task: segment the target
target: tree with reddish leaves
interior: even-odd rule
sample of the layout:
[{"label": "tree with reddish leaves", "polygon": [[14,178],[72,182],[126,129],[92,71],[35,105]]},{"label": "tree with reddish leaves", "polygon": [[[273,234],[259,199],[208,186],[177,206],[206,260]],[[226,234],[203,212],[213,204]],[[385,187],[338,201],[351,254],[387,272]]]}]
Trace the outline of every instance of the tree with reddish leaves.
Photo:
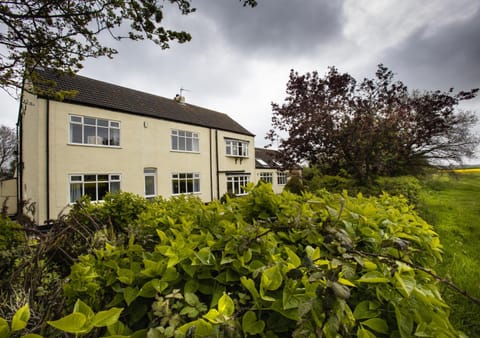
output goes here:
[{"label": "tree with reddish leaves", "polygon": [[302,75],[292,70],[287,85],[287,96],[283,104],[272,103],[272,127],[266,138],[272,142],[278,141],[278,147],[283,156],[283,161],[288,164],[306,161],[311,165],[319,166],[325,174],[336,174],[342,169],[362,183],[367,183],[377,176],[393,176],[412,173],[441,161],[458,162],[464,157],[472,157],[480,140],[473,133],[471,129],[477,121],[475,113],[457,110],[459,102],[473,98],[478,94],[478,89],[454,93],[453,88],[447,91],[410,91],[401,81],[395,81],[393,72],[383,65],[379,65],[374,78],[357,82],[350,74],[340,72],[332,66],[323,78],[316,71]]}]

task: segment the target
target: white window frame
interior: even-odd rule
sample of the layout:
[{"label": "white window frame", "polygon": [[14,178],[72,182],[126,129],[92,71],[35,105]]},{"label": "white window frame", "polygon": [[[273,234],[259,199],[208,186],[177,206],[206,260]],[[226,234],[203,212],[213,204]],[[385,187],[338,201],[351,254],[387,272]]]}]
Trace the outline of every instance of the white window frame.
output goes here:
[{"label": "white window frame", "polygon": [[[171,174],[171,179],[172,195],[193,194],[199,194],[201,191],[201,180],[200,173],[196,172],[176,172]],[[191,191],[189,191],[189,185],[188,183],[190,179],[192,181],[191,186]]]},{"label": "white window frame", "polygon": [[[155,168],[144,168],[144,194],[147,199],[157,196],[157,169]],[[147,177],[152,177],[153,179],[153,194],[147,194]]]},{"label": "white window frame", "polygon": [[[81,197],[85,195],[85,185],[91,183],[95,183],[95,199],[90,196],[92,202],[99,202],[103,201],[103,197],[99,199],[99,183],[108,183],[108,192],[116,192],[120,191],[121,187],[121,174],[95,174],[68,174],[68,183],[69,190],[68,199],[70,204],[74,203]],[[76,200],[72,200],[72,185],[81,183],[81,193]],[[96,176],[96,179],[93,181],[88,181],[84,178],[87,176]],[[106,176],[109,178],[106,180],[99,180],[99,176]],[[111,189],[115,186],[118,186],[114,189]]]},{"label": "white window frame", "polygon": [[280,185],[286,185],[288,181],[288,173],[286,172],[277,172],[277,184]]},{"label": "white window frame", "polygon": [[260,172],[259,175],[259,179],[264,182],[267,183],[273,184],[273,173],[271,172]]},{"label": "white window frame", "polygon": [[245,157],[245,158],[249,156],[248,153],[249,143],[250,142],[241,140],[235,139],[225,139],[226,144],[225,151],[226,149],[226,154],[227,156],[236,157]]},{"label": "white window frame", "polygon": [[[121,126],[120,121],[99,118],[79,115],[75,115],[71,114],[69,117],[69,136],[68,143],[74,145],[96,146],[109,147],[120,147],[121,130]],[[73,135],[72,130],[73,126],[80,126],[81,130],[81,142],[75,141],[73,139]],[[95,136],[88,136],[87,140],[85,140],[85,129],[89,127],[95,129]],[[107,129],[107,144],[103,144],[103,138],[99,134],[99,129]],[[118,144],[111,144],[112,139],[114,130],[118,132]],[[86,119],[91,119],[96,121],[92,123],[85,122]],[[99,120],[102,124],[106,125],[99,125]],[[91,138],[92,142],[89,142],[89,138]]]},{"label": "white window frame", "polygon": [[[248,193],[243,189],[249,182],[250,184],[250,174],[236,174],[234,175],[227,175],[226,179],[227,191],[228,192],[238,196],[242,195],[246,195]],[[229,185],[231,185],[231,190],[229,186]]]},{"label": "white window frame", "polygon": [[[199,133],[185,130],[173,129],[171,131],[171,151],[181,152],[198,153],[200,152],[199,145]],[[191,145],[191,149],[188,149],[189,141]],[[183,148],[182,146],[183,143]]]}]

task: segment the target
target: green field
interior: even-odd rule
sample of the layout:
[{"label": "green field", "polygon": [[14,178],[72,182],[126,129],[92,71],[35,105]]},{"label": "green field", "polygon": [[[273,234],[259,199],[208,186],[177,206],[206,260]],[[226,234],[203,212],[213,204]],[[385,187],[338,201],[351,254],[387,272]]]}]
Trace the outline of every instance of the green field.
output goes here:
[{"label": "green field", "polygon": [[[437,273],[451,280],[459,287],[478,299],[480,298],[480,173],[473,171],[469,172],[456,172],[437,174],[424,181],[425,188],[421,197],[422,201],[419,206],[419,212],[422,217],[435,227],[440,236],[444,249],[444,262],[435,268]],[[444,297],[451,308],[451,319],[453,324],[471,337],[480,337],[480,306],[468,300],[459,293],[443,288]]]}]

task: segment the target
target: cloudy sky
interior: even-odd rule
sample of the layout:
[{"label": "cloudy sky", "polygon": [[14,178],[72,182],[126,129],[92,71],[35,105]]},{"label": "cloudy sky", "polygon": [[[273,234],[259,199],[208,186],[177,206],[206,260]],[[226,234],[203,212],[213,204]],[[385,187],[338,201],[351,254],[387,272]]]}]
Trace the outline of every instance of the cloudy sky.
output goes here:
[{"label": "cloudy sky", "polygon": [[[271,116],[271,102],[283,102],[290,68],[303,73],[315,70],[325,75],[328,66],[335,66],[342,72],[348,72],[360,81],[365,77],[373,77],[378,64],[382,63],[395,72],[397,79],[402,81],[411,89],[429,90],[454,88],[458,90],[480,87],[480,1],[476,0],[298,0],[259,0],[257,8],[243,7],[238,0],[191,0],[197,12],[184,17],[169,5],[165,5],[165,25],[169,28],[189,31],[193,37],[191,42],[182,45],[172,44],[170,49],[162,50],[151,43],[107,42],[118,49],[119,53],[113,60],[103,58],[87,61],[81,75],[172,98],[184,87],[186,102],[226,113],[256,135],[256,146],[266,145],[264,137],[270,126]],[[14,127],[19,104],[3,92],[0,98],[1,110],[0,123]],[[480,97],[462,107],[480,112]]]}]

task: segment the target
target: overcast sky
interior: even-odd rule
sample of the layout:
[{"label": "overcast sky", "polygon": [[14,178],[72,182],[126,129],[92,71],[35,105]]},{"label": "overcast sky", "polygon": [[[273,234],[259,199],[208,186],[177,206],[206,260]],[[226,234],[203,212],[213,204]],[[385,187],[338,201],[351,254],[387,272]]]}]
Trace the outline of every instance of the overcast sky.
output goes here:
[{"label": "overcast sky", "polygon": [[[165,24],[169,28],[189,31],[193,37],[191,42],[181,45],[173,43],[169,50],[162,50],[151,43],[114,42],[106,40],[120,52],[113,60],[103,58],[87,61],[80,74],[97,79],[167,97],[174,97],[181,88],[188,89],[184,93],[187,102],[226,113],[256,135],[256,146],[266,145],[264,137],[271,125],[271,102],[281,103],[285,97],[285,90],[290,68],[303,73],[315,70],[325,75],[328,66],[335,66],[342,72],[348,72],[360,81],[365,77],[373,77],[378,64],[382,63],[389,68],[411,89],[429,90],[454,88],[460,90],[480,87],[480,1],[476,0],[289,0],[259,0],[257,8],[243,7],[238,0],[191,0],[197,12],[184,17],[166,3]],[[0,124],[15,126],[19,104],[3,92],[0,97],[1,110]],[[480,112],[480,99],[476,98],[462,107]]]}]

